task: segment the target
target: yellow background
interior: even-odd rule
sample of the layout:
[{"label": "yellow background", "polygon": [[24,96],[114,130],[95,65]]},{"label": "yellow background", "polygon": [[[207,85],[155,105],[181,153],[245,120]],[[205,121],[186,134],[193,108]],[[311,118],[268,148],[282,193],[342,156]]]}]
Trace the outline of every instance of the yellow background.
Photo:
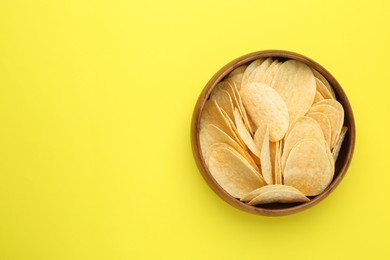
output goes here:
[{"label": "yellow background", "polygon": [[[242,1],[236,0],[166,1],[89,1],[85,0],[47,1],[0,0],[0,259],[294,259],[390,259],[390,190],[389,186],[390,80],[389,73],[390,51],[390,1]],[[282,49],[298,52],[319,62],[336,77],[349,97],[356,119],[357,139],[354,157],[345,179],[329,197],[313,208],[291,216],[270,218],[252,215],[233,208],[214,194],[199,174],[192,156],[189,136],[191,115],[199,93],[214,73],[232,59],[250,52],[264,49]]]}]

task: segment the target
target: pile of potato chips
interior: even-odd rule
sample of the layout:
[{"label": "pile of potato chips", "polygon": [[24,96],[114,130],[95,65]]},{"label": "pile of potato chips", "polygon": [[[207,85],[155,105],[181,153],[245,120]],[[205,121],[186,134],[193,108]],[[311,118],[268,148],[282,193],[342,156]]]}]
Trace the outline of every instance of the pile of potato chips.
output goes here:
[{"label": "pile of potato chips", "polygon": [[275,203],[307,202],[310,196],[315,196],[323,192],[333,179],[336,161],[347,129],[344,125],[344,109],[336,99],[335,93],[329,83],[320,73],[301,62],[294,60],[281,61],[271,58],[255,60],[248,65],[241,66],[232,71],[223,81],[218,83],[213,90],[202,111],[199,135],[202,155],[211,174],[217,183],[232,196],[251,205]]}]

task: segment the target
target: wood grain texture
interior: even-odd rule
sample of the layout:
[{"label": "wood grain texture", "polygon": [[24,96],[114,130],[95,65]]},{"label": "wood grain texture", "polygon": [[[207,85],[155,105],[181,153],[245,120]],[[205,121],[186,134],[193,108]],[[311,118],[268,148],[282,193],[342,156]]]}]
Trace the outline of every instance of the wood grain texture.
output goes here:
[{"label": "wood grain texture", "polygon": [[[352,109],[346,95],[337,80],[323,67],[311,59],[299,54],[287,51],[275,50],[266,50],[247,54],[232,61],[219,70],[209,81],[201,93],[196,103],[192,118],[191,129],[191,141],[193,154],[197,165],[201,174],[210,187],[224,200],[228,203],[237,208],[253,214],[268,216],[277,216],[293,214],[311,207],[323,200],[334,190],[344,177],[351,161],[355,144],[355,124]],[[334,177],[330,185],[319,195],[311,198],[310,202],[299,204],[301,203],[282,204],[278,203],[258,206],[251,206],[236,199],[231,196],[215,181],[207,168],[201,153],[199,140],[200,122],[201,115],[204,105],[215,85],[233,70],[238,67],[259,58],[269,58],[267,57],[277,58],[281,60],[294,59],[302,62],[316,70],[325,77],[333,88],[336,95],[337,100],[343,105],[345,113],[344,126],[348,126],[348,131],[346,135],[335,166],[335,172]]]}]

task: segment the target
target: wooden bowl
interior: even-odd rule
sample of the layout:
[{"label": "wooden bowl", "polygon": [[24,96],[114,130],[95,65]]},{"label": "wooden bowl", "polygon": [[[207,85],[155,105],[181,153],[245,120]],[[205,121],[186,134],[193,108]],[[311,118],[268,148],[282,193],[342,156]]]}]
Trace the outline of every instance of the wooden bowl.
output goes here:
[{"label": "wooden bowl", "polygon": [[[277,50],[268,50],[251,53],[238,58],[232,61],[219,70],[210,80],[206,85],[198,99],[193,114],[191,128],[191,141],[193,154],[198,167],[203,177],[211,188],[225,201],[235,207],[244,211],[255,214],[269,216],[275,216],[286,215],[298,212],[313,206],[318,203],[326,197],[333,191],[343,178],[351,161],[354,149],[355,141],[355,127],[353,113],[349,102],[346,95],[340,85],[330,73],[320,65],[314,61],[302,55],[292,52]],[[343,105],[345,112],[345,118],[344,125],[348,127],[348,130],[341,148],[335,167],[335,172],[333,180],[327,188],[319,195],[311,198],[310,202],[302,203],[292,203],[286,204],[280,203],[268,204],[257,206],[251,206],[238,200],[227,193],[214,179],[208,169],[203,158],[200,147],[199,135],[200,129],[200,119],[205,102],[209,99],[210,94],[214,87],[230,73],[234,69],[244,64],[247,64],[259,58],[266,58],[269,57],[277,58],[280,60],[294,59],[302,62],[315,69],[327,79],[333,88],[337,99]]]}]

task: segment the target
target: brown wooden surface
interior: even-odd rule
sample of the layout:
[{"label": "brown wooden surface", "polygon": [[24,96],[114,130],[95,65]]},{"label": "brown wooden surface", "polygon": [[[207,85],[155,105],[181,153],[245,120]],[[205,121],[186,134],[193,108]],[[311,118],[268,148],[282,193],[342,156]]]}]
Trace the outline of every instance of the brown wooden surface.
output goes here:
[{"label": "brown wooden surface", "polygon": [[[270,50],[251,53],[243,56],[232,61],[219,70],[208,82],[199,97],[194,109],[191,126],[191,141],[193,154],[197,165],[203,177],[211,188],[223,199],[228,203],[237,208],[254,214],[269,216],[277,216],[286,215],[298,212],[313,206],[321,201],[333,191],[343,178],[346,173],[353,155],[355,140],[355,126],[353,114],[350,104],[343,90],[338,82],[329,72],[316,62],[302,55],[292,52],[276,50]],[[259,58],[270,57],[281,59],[294,59],[302,62],[315,69],[326,78],[334,89],[337,99],[343,105],[345,112],[344,126],[348,126],[348,131],[346,135],[336,164],[334,177],[330,185],[326,188],[324,192],[317,196],[312,198],[310,202],[299,204],[274,204],[255,206],[251,206],[239,201],[231,196],[223,189],[218,184],[214,179],[207,168],[200,149],[199,134],[199,128],[202,109],[214,86],[233,70],[238,67]]]}]

